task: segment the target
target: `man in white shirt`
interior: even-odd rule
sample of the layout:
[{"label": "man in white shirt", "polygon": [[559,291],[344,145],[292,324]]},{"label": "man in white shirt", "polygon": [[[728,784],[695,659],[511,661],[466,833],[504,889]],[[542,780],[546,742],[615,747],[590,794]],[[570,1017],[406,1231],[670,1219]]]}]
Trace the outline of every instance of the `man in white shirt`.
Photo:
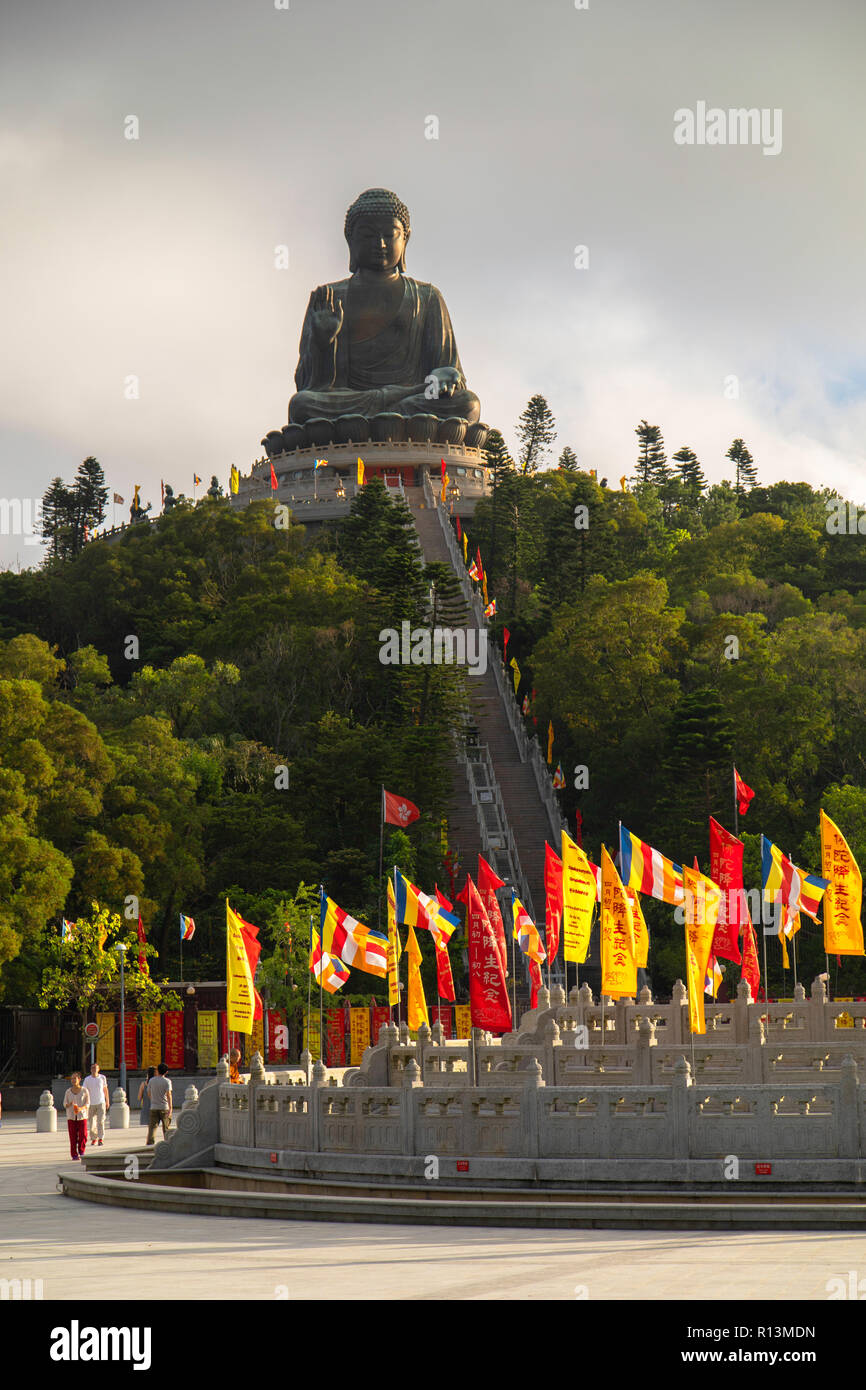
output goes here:
[{"label": "man in white shirt", "polygon": [[105,1078],[101,1075],[98,1062],[92,1064],[89,1076],[83,1082],[88,1093],[89,1101],[88,1110],[91,1146],[97,1142],[101,1147],[104,1139],[104,1122],[107,1111],[110,1107],[108,1088]]}]

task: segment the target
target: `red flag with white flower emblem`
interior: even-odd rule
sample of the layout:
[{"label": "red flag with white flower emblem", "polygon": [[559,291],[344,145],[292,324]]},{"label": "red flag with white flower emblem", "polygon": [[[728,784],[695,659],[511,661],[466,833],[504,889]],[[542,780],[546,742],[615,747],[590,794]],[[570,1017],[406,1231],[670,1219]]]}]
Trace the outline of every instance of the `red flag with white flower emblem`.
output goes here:
[{"label": "red flag with white flower emblem", "polygon": [[384,822],[404,827],[420,817],[419,808],[406,798],[389,792],[383,789],[383,803],[382,812]]}]

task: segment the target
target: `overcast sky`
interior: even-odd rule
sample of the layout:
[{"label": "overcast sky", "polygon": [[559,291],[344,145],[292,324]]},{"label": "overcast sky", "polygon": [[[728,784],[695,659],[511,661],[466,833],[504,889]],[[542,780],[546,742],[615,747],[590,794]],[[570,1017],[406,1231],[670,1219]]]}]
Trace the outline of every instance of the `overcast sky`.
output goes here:
[{"label": "overcast sky", "polygon": [[[160,478],[189,494],[194,472],[226,482],[232,462],[246,472],[266,431],[285,423],[302,318],[311,288],[349,273],[342,226],[347,205],[367,186],[390,186],[411,210],[407,273],[436,284],[446,296],[468,384],[481,397],[483,418],[514,444],[514,424],[531,393],[545,394],[558,422],[554,459],[564,444],[611,481],[633,471],[639,419],[660,425],[669,452],[690,443],[713,481],[731,475],[724,454],[734,436],[746,438],[764,482],[784,478],[830,484],[866,504],[866,157],[866,4],[849,0],[591,0],[583,11],[570,0],[294,0],[282,11],[270,0],[79,0],[5,0],[0,29],[0,305],[0,497],[39,497],[55,474],[70,480],[82,458],[94,453],[128,505],[135,481],[158,509]],[[765,156],[760,145],[676,145],[674,112],[698,106],[782,110],[782,152]],[[42,549],[0,536],[0,564],[36,564]],[[289,270],[274,268],[274,246],[289,246]],[[140,400],[125,399],[124,380],[139,377]],[[139,118],[140,139],[123,137],[127,116]],[[589,268],[575,269],[575,246],[588,246]],[[439,139],[425,138],[429,115],[438,117]],[[725,379],[738,378],[739,399],[726,398]]]}]

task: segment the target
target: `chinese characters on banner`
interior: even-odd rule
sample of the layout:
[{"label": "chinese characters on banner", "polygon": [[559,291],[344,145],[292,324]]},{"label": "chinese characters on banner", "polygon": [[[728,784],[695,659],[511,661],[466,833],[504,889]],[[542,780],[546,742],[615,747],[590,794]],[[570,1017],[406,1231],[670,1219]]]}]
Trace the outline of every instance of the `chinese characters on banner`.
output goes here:
[{"label": "chinese characters on banner", "polygon": [[124,1035],[125,1063],[128,1068],[136,1068],[138,1064],[137,1041],[137,1033],[138,1015],[134,1013],[126,1013]]},{"label": "chinese characters on banner", "polygon": [[271,1063],[286,1063],[288,1059],[288,1037],[285,1010],[271,1009],[268,1013],[268,1029],[267,1060]]},{"label": "chinese characters on banner", "polygon": [[749,920],[743,882],[743,843],[710,816],[710,879],[718,885],[722,891],[718,922],[712,947],[713,954],[739,964],[741,960],[738,938],[740,929],[745,930]]},{"label": "chinese characters on banner", "polygon": [[327,1010],[326,1017],[327,1063],[328,1067],[341,1067],[346,1065],[345,1054],[345,1032],[344,1027],[345,1017],[343,1008]]},{"label": "chinese characters on banner", "polygon": [[861,955],[864,951],[864,941],[861,920],[862,892],[862,877],[858,866],[843,835],[833,821],[821,809],[820,820],[822,858],[822,874],[830,884],[824,895],[824,947],[827,954],[846,955]]},{"label": "chinese characters on banner", "polygon": [[595,876],[583,851],[563,830],[561,834],[562,852],[562,901],[563,907],[562,926],[564,946],[564,959],[568,962],[584,963],[589,945],[590,933],[596,898],[596,885]]},{"label": "chinese characters on banner", "polygon": [[443,1037],[448,1040],[455,1036],[452,1027],[452,1011],[450,1006],[444,1005],[434,1006],[431,1010],[431,1019],[433,1023],[440,1022],[442,1027]]},{"label": "chinese characters on banner", "polygon": [[198,1067],[215,1069],[218,1061],[217,1050],[217,1013],[213,1011],[200,1011],[197,1016],[197,1047]]},{"label": "chinese characters on banner", "polygon": [[469,1005],[457,1004],[454,1009],[455,1017],[455,1037],[458,1039],[469,1039],[471,1032],[471,1009]]},{"label": "chinese characters on banner", "polygon": [[164,1014],[164,1060],[169,1069],[182,1069],[185,1065],[184,1034],[184,1015],[182,1011],[171,1011]]},{"label": "chinese characters on banner", "polygon": [[378,1044],[380,1030],[383,1024],[387,1024],[390,1020],[390,1008],[380,1005],[374,1005],[371,1008],[372,1019],[371,1034],[372,1045]]},{"label": "chinese characters on banner", "polygon": [[360,1065],[364,1051],[370,1044],[370,1014],[368,1008],[360,1007],[352,1007],[350,1011],[351,1018],[350,1031],[350,1066]]},{"label": "chinese characters on banner", "polygon": [[508,996],[504,963],[494,931],[484,904],[470,875],[467,881],[467,933],[471,1019],[474,1026],[500,1034],[511,1029],[511,1002]]},{"label": "chinese characters on banner", "polygon": [[264,1059],[264,1026],[263,1017],[253,1021],[251,1040],[250,1058],[255,1052],[259,1052]]},{"label": "chinese characters on banner", "polygon": [[161,1042],[160,1015],[156,1013],[142,1013],[142,1053],[141,1064],[143,1068],[157,1066],[163,1060]]},{"label": "chinese characters on banner", "polygon": [[96,1048],[96,1060],[103,1071],[115,1069],[115,1014],[110,1011],[96,1014],[96,1021],[100,1030]]},{"label": "chinese characters on banner", "polygon": [[313,1012],[309,1018],[304,1018],[303,1041],[304,1050],[308,1050],[313,1061],[321,1060],[321,1039],[318,1012]]},{"label": "chinese characters on banner", "polygon": [[705,980],[721,903],[721,892],[717,885],[703,875],[683,865],[683,876],[685,911],[686,956],[690,1029],[691,1033],[705,1034],[706,1030],[704,1000]]},{"label": "chinese characters on banner", "polygon": [[601,912],[602,994],[612,998],[631,997],[636,996],[637,972],[632,910],[616,869],[604,845],[602,849],[602,897]]}]

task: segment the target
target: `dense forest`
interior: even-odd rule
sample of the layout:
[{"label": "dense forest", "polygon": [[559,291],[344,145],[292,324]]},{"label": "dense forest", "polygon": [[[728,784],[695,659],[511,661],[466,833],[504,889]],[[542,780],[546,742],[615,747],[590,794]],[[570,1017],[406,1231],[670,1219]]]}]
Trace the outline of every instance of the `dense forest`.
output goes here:
[{"label": "dense forest", "polygon": [[[46,522],[49,551],[39,570],[0,574],[0,994],[4,1002],[33,1003],[56,954],[60,922],[137,901],[163,977],[178,978],[180,912],[197,920],[191,967],[198,978],[222,978],[226,900],[264,930],[263,976],[277,1005],[305,986],[309,921],[319,882],[355,916],[376,924],[381,784],[414,800],[423,816],[407,830],[386,832],[385,862],[396,860],[427,889],[444,884],[453,737],[466,707],[467,684],[454,668],[383,665],[379,658],[381,628],[459,621],[462,600],[450,569],[421,561],[409,512],[374,483],[361,491],[347,520],[308,535],[300,525],[275,526],[270,503],[233,511],[218,495],[179,504],[109,541],[86,542],[104,504],[101,472],[89,458],[71,489],[55,480]],[[819,873],[818,807],[833,816],[862,865],[866,863],[866,537],[833,491],[785,481],[764,487],[743,439],[728,450],[732,480],[709,486],[694,451],[685,444],[668,460],[660,428],[641,421],[635,456],[618,466],[614,485],[583,468],[569,446],[550,458],[555,425],[542,397],[533,397],[519,424],[516,460],[494,430],[487,446],[494,487],[466,525],[498,604],[493,633],[519,663],[529,733],[555,728],[555,759],[566,771],[561,806],[572,827],[580,811],[586,850],[615,849],[618,820],[667,855],[708,870],[707,815],[733,829],[732,762],[756,793],[742,830],[747,888],[760,886],[759,837],[762,830],[808,871]],[[684,971],[683,934],[668,906],[647,901],[653,984],[663,993]],[[798,944],[803,980],[824,968],[820,928],[804,918]],[[832,975],[838,994],[866,993],[866,968],[849,958]],[[382,993],[382,982],[354,971],[348,992]],[[771,940],[771,989],[790,991]]]}]

